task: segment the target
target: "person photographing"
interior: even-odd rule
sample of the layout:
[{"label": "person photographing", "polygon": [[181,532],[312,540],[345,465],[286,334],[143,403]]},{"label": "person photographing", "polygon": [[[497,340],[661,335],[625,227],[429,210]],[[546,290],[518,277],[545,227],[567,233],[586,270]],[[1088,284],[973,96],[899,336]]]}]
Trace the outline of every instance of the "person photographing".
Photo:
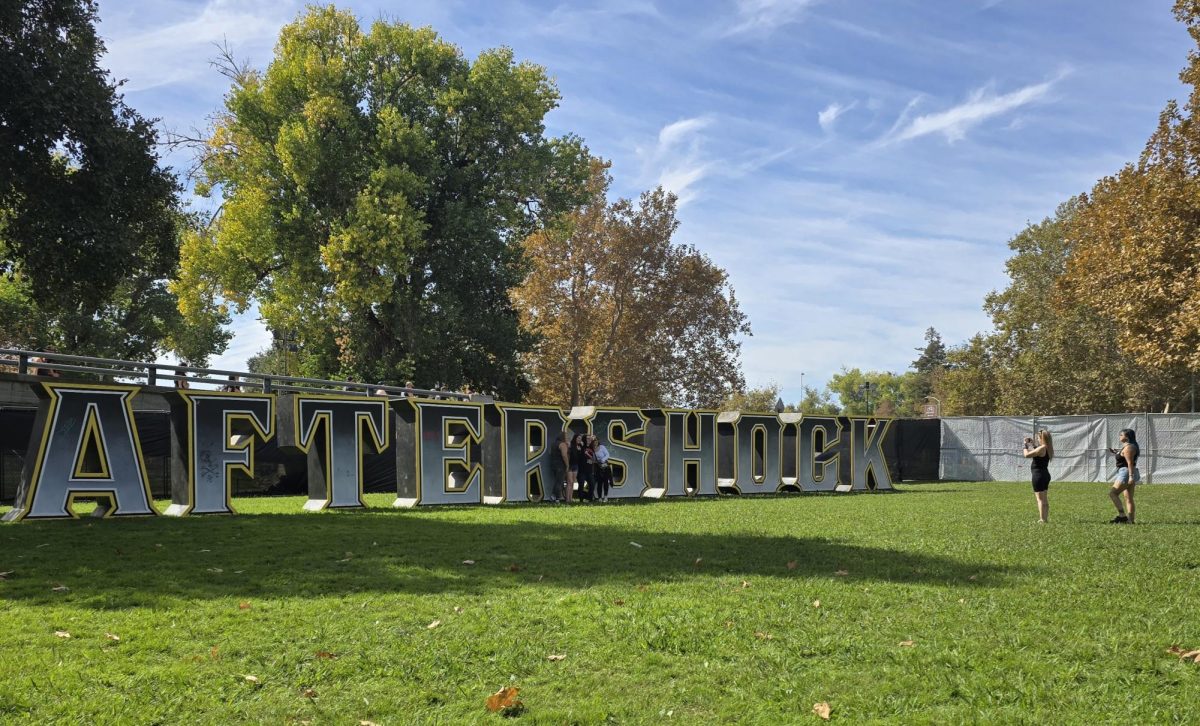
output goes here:
[{"label": "person photographing", "polygon": [[1037,505],[1040,523],[1048,523],[1048,490],[1051,480],[1048,466],[1054,455],[1052,437],[1048,430],[1040,429],[1037,433],[1037,443],[1030,437],[1024,438],[1024,457],[1031,460],[1031,470],[1032,486]]},{"label": "person photographing", "polygon": [[[1119,447],[1108,450],[1116,456],[1117,473],[1109,493],[1118,515],[1109,522],[1114,524],[1135,523],[1134,489],[1140,480],[1140,472],[1137,467],[1137,461],[1140,455],[1140,447],[1136,440],[1136,432],[1132,429],[1122,429],[1119,434]],[[1124,508],[1122,504],[1122,494],[1124,498]]]}]

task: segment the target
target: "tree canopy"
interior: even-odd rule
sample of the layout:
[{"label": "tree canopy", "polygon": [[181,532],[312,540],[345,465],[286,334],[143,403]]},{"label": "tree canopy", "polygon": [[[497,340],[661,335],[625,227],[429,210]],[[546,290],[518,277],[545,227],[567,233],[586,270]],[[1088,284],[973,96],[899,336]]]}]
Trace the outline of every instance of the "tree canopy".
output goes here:
[{"label": "tree canopy", "polygon": [[527,359],[534,384],[530,400],[558,405],[604,405],[716,407],[742,385],[739,336],[751,332],[724,271],[692,246],[672,240],[678,227],[676,197],[660,187],[643,193],[637,202],[623,198],[609,205],[606,195],[611,181],[605,163],[593,159],[586,201],[555,225],[528,236],[524,247],[533,269],[513,295],[527,330],[538,337],[538,345]]},{"label": "tree canopy", "polygon": [[207,233],[190,236],[183,248],[181,274],[176,287],[184,313],[193,317],[223,298],[242,311],[255,302],[271,331],[297,341],[299,369],[308,375],[394,381],[413,380],[420,386],[470,387],[518,400],[528,388],[520,357],[533,348],[533,337],[521,329],[508,292],[526,276],[520,241],[581,200],[588,155],[577,137],[546,138],[543,118],[558,103],[558,91],[540,66],[515,60],[509,48],[484,51],[473,62],[431,30],[379,20],[365,33],[351,12],[314,7],[281,30],[274,58],[263,73],[232,65],[225,68],[233,83],[203,152],[201,193],[220,197],[222,207]]},{"label": "tree canopy", "polygon": [[158,163],[154,125],[125,104],[117,85],[99,65],[104,48],[96,33],[97,9],[90,0],[20,0],[0,5],[0,147],[0,291],[0,315],[4,319],[3,344],[38,348],[56,346],[71,353],[147,358],[170,347],[200,359],[223,346],[227,338],[214,324],[184,327],[166,281],[176,270],[180,231],[190,223],[180,210],[176,178]]}]

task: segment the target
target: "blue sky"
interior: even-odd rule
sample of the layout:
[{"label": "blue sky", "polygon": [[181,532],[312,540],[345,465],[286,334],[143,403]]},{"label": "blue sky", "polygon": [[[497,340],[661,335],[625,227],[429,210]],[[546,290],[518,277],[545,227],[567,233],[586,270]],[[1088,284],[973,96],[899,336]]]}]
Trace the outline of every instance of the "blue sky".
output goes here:
[{"label": "blue sky", "polygon": [[[1138,155],[1166,100],[1184,95],[1177,77],[1192,43],[1165,0],[1101,2],[1090,0],[763,0],[566,2],[422,0],[402,2],[341,2],[366,22],[380,17],[432,27],[470,56],[496,45],[512,46],[518,58],[543,64],[557,81],[564,101],[548,120],[550,134],[579,133],[594,153],[613,161],[614,193],[627,197],[662,183],[681,197],[679,241],[695,244],[727,271],[755,334],[743,343],[743,365],[749,384],[779,383],[787,400],[799,399],[801,384],[821,386],[843,366],[898,371],[907,368],[930,325],[951,345],[990,327],[980,305],[987,291],[1005,286],[1006,241],[1022,228]],[[304,8],[290,0],[100,0],[101,32],[108,46],[106,61],[134,107],[174,131],[204,127],[228,86],[208,64],[223,39],[241,59],[261,68],[268,64],[278,30]],[[251,314],[235,321],[236,339],[214,365],[237,369],[269,339]]]}]

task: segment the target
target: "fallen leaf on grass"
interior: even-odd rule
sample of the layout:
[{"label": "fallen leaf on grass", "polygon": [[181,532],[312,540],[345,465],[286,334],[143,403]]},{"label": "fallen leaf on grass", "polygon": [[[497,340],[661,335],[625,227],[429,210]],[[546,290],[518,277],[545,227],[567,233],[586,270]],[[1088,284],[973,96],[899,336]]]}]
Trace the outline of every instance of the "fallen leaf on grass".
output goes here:
[{"label": "fallen leaf on grass", "polygon": [[519,687],[503,687],[487,699],[486,704],[487,709],[492,712],[500,712],[506,715],[514,715],[523,709],[523,704],[517,697],[520,691]]},{"label": "fallen leaf on grass", "polygon": [[219,568],[207,568],[207,571],[211,573],[218,574],[223,573],[223,569]]},{"label": "fallen leaf on grass", "polygon": [[547,659],[552,662],[556,662],[564,660],[567,656],[564,654],[552,654],[547,656]]},{"label": "fallen leaf on grass", "polygon": [[69,592],[70,588],[64,585],[60,585],[52,588],[52,592],[58,592],[62,593]]},{"label": "fallen leaf on grass", "polygon": [[914,647],[914,640],[904,640],[906,641],[901,641],[898,645],[901,647]]},{"label": "fallen leaf on grass", "polygon": [[0,580],[6,580],[9,576],[14,574],[14,571],[7,571],[5,572],[0,572]]},{"label": "fallen leaf on grass", "polygon": [[977,575],[972,575],[968,577],[968,580],[972,581],[976,581],[977,579]]},{"label": "fallen leaf on grass", "polygon": [[815,608],[820,608],[822,602],[818,599],[813,601],[812,606]]},{"label": "fallen leaf on grass", "polygon": [[1181,656],[1185,652],[1184,649],[1177,645],[1173,645],[1168,647],[1166,651],[1168,654],[1172,654]]},{"label": "fallen leaf on grass", "polygon": [[960,598],[958,601],[959,604],[961,604],[965,603],[965,598]]},{"label": "fallen leaf on grass", "polygon": [[426,626],[428,630],[429,629],[435,629],[441,625],[441,620],[434,620]]},{"label": "fallen leaf on grass", "polygon": [[462,561],[463,566],[464,565],[471,566],[476,564],[477,563],[473,560],[468,560],[470,559]]},{"label": "fallen leaf on grass", "polygon": [[726,621],[725,624],[726,629],[732,629],[734,626],[734,622],[732,621]]},{"label": "fallen leaf on grass", "polygon": [[359,726],[379,726],[376,723],[368,720],[359,720]]},{"label": "fallen leaf on grass", "polygon": [[637,548],[641,548],[644,546],[631,540],[629,544]]},{"label": "fallen leaf on grass", "polygon": [[252,675],[243,675],[243,680],[248,683],[258,686],[261,685],[260,679],[256,676]]},{"label": "fallen leaf on grass", "polygon": [[70,633],[66,631],[59,630],[55,631],[55,635],[60,638],[65,639],[69,639],[72,637]]},{"label": "fallen leaf on grass", "polygon": [[795,560],[786,562],[786,566],[788,570],[793,570],[797,569],[798,564]]},{"label": "fallen leaf on grass", "polygon": [[699,557],[697,557],[694,562],[694,567],[698,568],[702,565],[703,561],[703,558]]},{"label": "fallen leaf on grass", "polygon": [[454,609],[453,609],[455,613],[460,614],[464,612],[463,608],[459,606],[455,606]]},{"label": "fallen leaf on grass", "polygon": [[849,572],[845,570],[837,570],[834,574],[839,577],[843,577],[848,576]]},{"label": "fallen leaf on grass", "polygon": [[613,604],[616,606],[623,606],[625,603],[623,599],[618,598],[613,600]]},{"label": "fallen leaf on grass", "polygon": [[301,695],[306,698],[313,699],[317,697],[317,692],[312,688],[306,688],[301,691]]},{"label": "fallen leaf on grass", "polygon": [[238,606],[240,610],[247,610],[251,609],[251,603],[247,601],[242,601],[244,602],[240,602]]},{"label": "fallen leaf on grass", "polygon": [[830,705],[826,702],[821,702],[813,704],[812,711],[823,720],[830,720],[831,709]]},{"label": "fallen leaf on grass", "polygon": [[515,563],[508,566],[507,571],[514,573],[518,572],[522,570],[521,566]]},{"label": "fallen leaf on grass", "polygon": [[326,651],[318,651],[315,656],[319,659],[334,660],[338,658],[336,654]]},{"label": "fallen leaf on grass", "polygon": [[1180,655],[1180,658],[1184,660],[1190,659],[1194,659],[1200,656],[1200,649],[1185,652]]},{"label": "fallen leaf on grass", "polygon": [[105,632],[105,636],[108,640],[116,642],[120,642],[121,639],[120,636],[111,633]]},{"label": "fallen leaf on grass", "polygon": [[759,631],[755,633],[755,637],[759,639],[766,640],[773,640],[773,635],[769,633]]},{"label": "fallen leaf on grass", "polygon": [[210,660],[219,660],[219,650],[218,646],[213,645],[210,650]]}]

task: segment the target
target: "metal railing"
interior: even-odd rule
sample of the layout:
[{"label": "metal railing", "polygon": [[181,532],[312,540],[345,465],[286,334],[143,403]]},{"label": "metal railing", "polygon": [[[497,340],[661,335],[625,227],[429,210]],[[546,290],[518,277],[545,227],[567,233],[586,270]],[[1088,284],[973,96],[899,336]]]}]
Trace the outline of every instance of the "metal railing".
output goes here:
[{"label": "metal railing", "polygon": [[0,366],[14,366],[20,375],[57,376],[62,373],[74,373],[129,382],[143,383],[148,386],[190,388],[193,384],[206,387],[273,392],[327,393],[348,392],[365,396],[378,395],[469,400],[472,394],[458,392],[322,379],[264,374],[259,373],[163,364],[15,349],[0,349]]}]

